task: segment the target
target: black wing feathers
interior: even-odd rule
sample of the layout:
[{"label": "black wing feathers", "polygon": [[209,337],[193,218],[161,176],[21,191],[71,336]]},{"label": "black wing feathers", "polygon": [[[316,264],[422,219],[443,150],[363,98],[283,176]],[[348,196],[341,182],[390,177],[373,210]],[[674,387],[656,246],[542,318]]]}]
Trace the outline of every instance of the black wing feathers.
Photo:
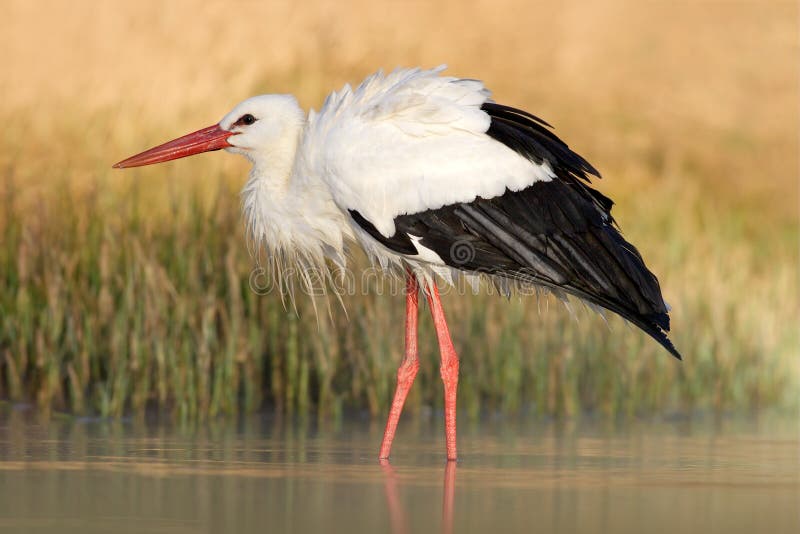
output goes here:
[{"label": "black wing feathers", "polygon": [[568,145],[547,128],[549,124],[535,116],[524,111],[494,103],[486,102],[481,108],[491,116],[492,122],[486,134],[538,164],[545,160],[549,162],[558,176],[589,198],[609,217],[613,201],[601,193],[589,187],[589,174],[600,178],[600,174],[592,165],[579,155],[569,149]]},{"label": "black wing feathers", "polygon": [[389,249],[401,254],[412,255],[417,254],[417,250],[414,246],[411,240],[406,233],[396,231],[394,235],[388,238],[382,235],[372,223],[361,215],[357,210],[348,210],[351,216],[355,222],[373,238],[380,242]]},{"label": "black wing feathers", "polygon": [[506,191],[503,195],[489,199],[477,198],[472,202],[449,205],[438,209],[398,216],[395,220],[396,233],[388,239],[357,211],[350,211],[353,220],[371,236],[391,250],[401,254],[416,256],[418,252],[409,236],[420,238],[420,244],[434,251],[447,265],[465,271],[482,273],[560,290],[615,312],[635,324],[658,341],[674,356],[681,357],[665,334],[669,331],[669,318],[656,277],[648,270],[636,248],[625,240],[615,227],[610,212],[613,202],[589,186],[589,175],[600,176],[595,169],[546,128],[547,123],[526,112],[487,102],[482,108],[492,117],[488,135],[536,163],[548,162],[556,175],[554,180],[537,182],[521,191]]},{"label": "black wing feathers", "polygon": [[[500,140],[506,135],[513,135],[517,144],[525,147],[525,151],[517,151],[533,159],[546,159],[552,163],[557,163],[581,179],[588,180],[587,173],[599,177],[599,173],[592,165],[579,155],[569,149],[567,145],[549,129],[550,125],[537,117],[524,111],[494,103],[488,102],[482,105],[482,109],[493,118],[487,134],[491,137]],[[549,153],[552,157],[548,158],[544,156]]]}]

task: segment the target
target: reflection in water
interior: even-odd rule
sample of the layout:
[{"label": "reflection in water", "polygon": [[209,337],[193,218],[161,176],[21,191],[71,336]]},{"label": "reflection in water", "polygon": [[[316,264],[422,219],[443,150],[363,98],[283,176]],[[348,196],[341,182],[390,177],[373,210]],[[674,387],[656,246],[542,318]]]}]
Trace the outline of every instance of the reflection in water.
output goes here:
[{"label": "reflection in water", "polygon": [[[395,471],[388,460],[379,460],[385,476],[385,492],[391,523],[391,534],[407,534],[409,530],[405,511],[399,499],[397,487],[397,476]],[[457,461],[446,461],[444,471],[441,529],[443,534],[453,534],[453,523],[455,488],[455,478],[457,466]]]},{"label": "reflection in water", "polygon": [[385,481],[384,485],[386,497],[391,523],[391,530],[392,534],[407,534],[409,531],[405,512],[399,498],[397,486],[397,476],[394,469],[386,458],[379,461],[385,475]]},{"label": "reflection in water", "polygon": [[453,530],[453,517],[454,507],[455,485],[455,479],[457,464],[455,461],[447,461],[445,466],[443,498],[442,521],[442,530],[443,534],[452,534]]},{"label": "reflection in water", "polygon": [[465,421],[460,438],[461,461],[445,464],[441,449],[442,430],[439,419],[410,418],[400,430],[403,444],[390,464],[377,464],[374,446],[381,439],[382,425],[356,420],[319,426],[312,421],[285,422],[263,416],[232,423],[210,421],[190,428],[157,421],[96,421],[65,417],[42,422],[15,407],[0,403],[0,533],[132,533],[305,532],[324,533],[383,532],[530,532],[532,524],[541,532],[613,532],[617,534],[648,532],[799,532],[800,466],[798,420],[776,418],[699,420],[556,423],[533,419]]}]

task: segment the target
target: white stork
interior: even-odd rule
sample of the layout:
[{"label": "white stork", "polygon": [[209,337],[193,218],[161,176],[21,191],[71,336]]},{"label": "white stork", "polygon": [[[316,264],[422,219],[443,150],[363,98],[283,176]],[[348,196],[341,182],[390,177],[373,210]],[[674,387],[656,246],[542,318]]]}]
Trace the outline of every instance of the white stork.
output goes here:
[{"label": "white stork", "polygon": [[116,168],[141,166],[220,149],[244,155],[254,164],[241,196],[249,236],[282,268],[314,269],[330,277],[329,264],[344,266],[347,244],[356,243],[383,269],[406,276],[406,350],[397,374],[397,386],[380,451],[380,459],[387,459],[404,401],[417,372],[417,302],[420,285],[430,306],[441,352],[441,375],[444,385],[447,460],[456,460],[456,395],[459,361],[449,333],[435,280],[452,281],[453,275],[486,276],[501,287],[539,287],[561,296],[574,295],[588,304],[611,310],[645,331],[676,357],[681,357],[667,337],[670,317],[656,278],[648,269],[636,249],[621,236],[610,213],[613,201],[591,187],[588,176],[600,174],[549,129],[546,122],[526,112],[493,102],[481,81],[443,76],[441,67],[430,70],[398,69],[387,75],[377,72],[354,89],[348,86],[328,96],[320,111],[305,114],[292,95],[258,95],[240,103],[217,124],[179,138],[117,163]]}]

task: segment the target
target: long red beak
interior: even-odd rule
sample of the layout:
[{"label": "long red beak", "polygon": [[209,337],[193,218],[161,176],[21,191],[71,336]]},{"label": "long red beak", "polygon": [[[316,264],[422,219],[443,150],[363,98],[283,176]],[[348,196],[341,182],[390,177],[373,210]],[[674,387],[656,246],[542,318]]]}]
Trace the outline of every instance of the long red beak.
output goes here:
[{"label": "long red beak", "polygon": [[152,148],[141,153],[114,164],[112,168],[124,168],[148,165],[177,159],[204,152],[217,150],[231,146],[226,139],[235,133],[222,129],[217,125],[213,125]]}]

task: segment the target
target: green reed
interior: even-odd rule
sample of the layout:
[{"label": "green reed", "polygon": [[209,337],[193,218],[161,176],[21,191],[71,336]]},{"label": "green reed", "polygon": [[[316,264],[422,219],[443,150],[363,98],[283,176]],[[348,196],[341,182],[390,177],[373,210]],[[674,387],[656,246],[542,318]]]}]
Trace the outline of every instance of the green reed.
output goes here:
[{"label": "green reed", "polygon": [[[42,408],[114,416],[163,409],[184,420],[267,409],[327,417],[362,408],[374,415],[385,412],[393,392],[395,368],[402,354],[404,299],[402,295],[355,294],[343,297],[346,313],[335,300],[317,299],[318,315],[309,297],[297,297],[297,312],[275,292],[259,295],[249,285],[253,262],[244,245],[237,195],[222,184],[208,202],[198,191],[171,202],[167,213],[153,214],[138,188],[123,194],[117,186],[97,185],[82,193],[57,185],[32,204],[18,198],[18,179],[9,172],[4,185],[0,227],[0,398],[34,402]],[[638,216],[633,208],[619,218],[642,221],[632,241],[657,235],[664,246],[646,248],[673,305],[673,340],[686,357],[683,363],[673,360],[657,343],[613,317],[604,320],[574,300],[571,313],[553,298],[446,295],[445,304],[462,360],[460,403],[472,416],[491,410],[571,416],[587,410],[612,415],[700,409],[729,410],[795,405],[798,391],[796,305],[789,296],[796,289],[795,254],[790,245],[798,233],[790,226],[779,227],[755,248],[748,228],[735,229],[734,215],[709,226],[690,215],[704,197],[688,195],[680,217],[652,210]],[[420,319],[421,372],[409,399],[409,410],[441,406],[437,345],[426,308]]]}]

